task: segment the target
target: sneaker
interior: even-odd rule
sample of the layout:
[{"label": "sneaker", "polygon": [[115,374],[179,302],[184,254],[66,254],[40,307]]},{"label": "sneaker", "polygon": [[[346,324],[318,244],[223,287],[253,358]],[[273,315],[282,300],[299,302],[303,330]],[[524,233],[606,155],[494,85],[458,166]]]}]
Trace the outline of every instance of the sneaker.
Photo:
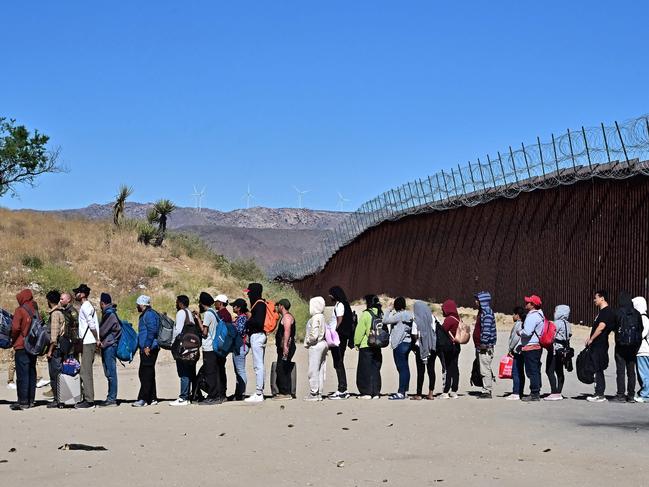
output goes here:
[{"label": "sneaker", "polygon": [[16,383],[14,382],[9,382],[6,387],[10,390],[16,390],[17,388]]},{"label": "sneaker", "polygon": [[36,385],[37,388],[41,388],[46,386],[50,384],[51,381],[49,379],[45,379],[43,378],[39,380]]},{"label": "sneaker", "polygon": [[634,399],[634,401],[638,403],[642,403],[649,402],[649,399],[641,397],[642,396],[635,396]]},{"label": "sneaker", "polygon": [[370,395],[362,395],[357,397],[359,398],[357,399],[367,400],[371,400],[372,398],[372,396]]},{"label": "sneaker", "polygon": [[538,394],[532,394],[530,395],[525,397],[521,399],[521,401],[526,402],[536,402],[540,401],[540,395]]},{"label": "sneaker", "polygon": [[634,395],[630,395],[626,397],[626,402],[629,403],[633,403],[635,402],[635,398]]},{"label": "sneaker", "polygon": [[337,391],[327,397],[329,398],[327,399],[338,400],[344,400],[349,398],[350,396],[349,392],[345,391],[343,392]]},{"label": "sneaker", "polygon": [[244,400],[244,402],[249,403],[259,403],[264,401],[264,398],[263,394],[261,394],[257,393],[257,394],[252,395]]},{"label": "sneaker", "polygon": [[158,400],[152,400],[152,402],[148,405],[153,406],[159,405],[157,404],[159,403]]},{"label": "sneaker", "polygon": [[442,393],[439,397],[439,399],[449,399],[451,398],[450,394],[446,393]]},{"label": "sneaker", "polygon": [[117,401],[115,400],[106,400],[99,403],[98,406],[102,408],[109,407],[117,407],[118,405]]},{"label": "sneaker", "polygon": [[198,404],[200,406],[212,406],[222,404],[216,399],[214,399],[208,398]]},{"label": "sneaker", "polygon": [[289,400],[293,399],[292,395],[288,394],[275,394],[277,395],[273,396],[273,400],[280,401],[285,400]]},{"label": "sneaker", "polygon": [[613,402],[617,402],[621,403],[626,402],[626,396],[623,394],[617,394],[612,400]]},{"label": "sneaker", "polygon": [[378,400],[380,399],[380,395],[374,395],[376,396],[372,396],[372,400]]},{"label": "sneaker", "polygon": [[29,405],[25,405],[17,403],[12,403],[10,406],[10,410],[15,411],[17,411],[29,409]]},{"label": "sneaker", "polygon": [[95,407],[94,403],[92,403],[85,401],[83,401],[76,404],[74,405],[75,409],[94,409]]},{"label": "sneaker", "polygon": [[518,394],[511,394],[505,398],[505,400],[510,401],[520,401],[520,395]]},{"label": "sneaker", "polygon": [[169,403],[169,406],[179,407],[186,406],[190,405],[190,401],[180,398],[179,398],[174,401]]},{"label": "sneaker", "polygon": [[406,396],[404,394],[400,393],[395,393],[397,394],[393,394],[387,399],[392,400],[405,400],[406,398]]},{"label": "sneaker", "polygon": [[148,404],[143,400],[138,400],[130,405],[133,407],[137,407],[139,408],[148,406]]},{"label": "sneaker", "polygon": [[558,393],[554,394],[551,394],[545,397],[544,400],[545,401],[559,401],[564,399],[562,395]]},{"label": "sneaker", "polygon": [[590,396],[586,398],[587,401],[595,403],[607,402],[607,400],[605,396]]},{"label": "sneaker", "polygon": [[322,398],[320,394],[315,394],[311,393],[303,399],[305,400],[303,401],[313,402],[317,402],[322,401]]},{"label": "sneaker", "polygon": [[459,399],[459,395],[455,392],[451,392],[450,395],[449,395],[451,399]]},{"label": "sneaker", "polygon": [[478,394],[477,399],[492,399],[492,394],[489,392],[482,392],[479,396]]},{"label": "sneaker", "polygon": [[63,409],[64,405],[59,403],[55,401],[52,401],[47,403],[46,408],[50,409],[57,408]]}]

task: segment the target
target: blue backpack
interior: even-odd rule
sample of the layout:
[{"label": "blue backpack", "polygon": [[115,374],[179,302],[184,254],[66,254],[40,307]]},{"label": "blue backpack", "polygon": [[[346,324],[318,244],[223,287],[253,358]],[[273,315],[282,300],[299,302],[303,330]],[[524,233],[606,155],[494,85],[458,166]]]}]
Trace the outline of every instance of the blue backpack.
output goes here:
[{"label": "blue backpack", "polygon": [[121,320],[121,336],[118,343],[116,356],[121,361],[126,361],[130,363],[133,359],[138,348],[138,335],[131,323]]},{"label": "blue backpack", "polygon": [[222,357],[226,357],[230,353],[234,351],[237,341],[238,333],[235,326],[231,323],[230,325],[221,319],[216,312],[210,309],[209,311],[216,317],[217,321],[213,338],[213,351]]},{"label": "blue backpack", "polygon": [[0,309],[0,349],[7,349],[11,347],[11,329],[13,317],[9,312],[4,310],[5,309]]}]

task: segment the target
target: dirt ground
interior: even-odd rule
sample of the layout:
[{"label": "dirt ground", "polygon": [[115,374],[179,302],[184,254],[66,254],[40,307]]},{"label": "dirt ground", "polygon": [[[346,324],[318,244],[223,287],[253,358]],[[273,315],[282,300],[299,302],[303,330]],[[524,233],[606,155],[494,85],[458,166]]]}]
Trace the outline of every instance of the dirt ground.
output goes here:
[{"label": "dirt ground", "polygon": [[[157,367],[159,396],[165,401],[156,406],[136,410],[129,405],[139,390],[136,363],[119,370],[121,406],[117,408],[86,410],[49,410],[42,406],[28,411],[11,412],[7,405],[15,399],[15,392],[0,386],[0,485],[46,485],[55,480],[60,485],[142,486],[275,485],[279,486],[462,485],[620,485],[647,485],[647,446],[649,438],[649,408],[643,404],[589,403],[583,399],[593,388],[579,383],[574,373],[568,375],[564,393],[570,400],[529,404],[505,401],[502,396],[511,389],[511,380],[497,380],[494,400],[478,400],[470,395],[469,374],[473,356],[471,345],[465,345],[461,355],[461,397],[457,400],[414,401],[362,400],[303,402],[307,389],[307,352],[300,347],[296,356],[298,367],[298,400],[280,402],[269,400],[261,404],[228,403],[213,407],[171,408],[166,401],[176,398],[179,387],[174,365],[168,357]],[[383,351],[383,393],[395,392],[398,378],[390,350]],[[357,352],[349,351],[346,360],[350,390],[355,391]],[[108,448],[102,452],[67,451],[57,449],[67,443],[79,443]],[[104,398],[106,383],[98,362],[94,380],[97,399]],[[497,374],[497,361],[505,352],[508,333],[500,330],[493,368]],[[329,357],[326,390],[335,391],[336,377]],[[607,372],[607,394],[615,394],[614,365]],[[580,351],[585,330],[578,330],[572,344]],[[267,377],[276,352],[271,346],[266,355]],[[232,393],[234,375],[229,361],[228,389]],[[414,361],[411,357],[411,392],[415,386]],[[438,362],[436,393],[441,390],[441,370]],[[249,379],[253,377],[251,356],[248,357]],[[249,391],[254,390],[254,381],[249,381]],[[544,375],[544,393],[549,387]]]}]

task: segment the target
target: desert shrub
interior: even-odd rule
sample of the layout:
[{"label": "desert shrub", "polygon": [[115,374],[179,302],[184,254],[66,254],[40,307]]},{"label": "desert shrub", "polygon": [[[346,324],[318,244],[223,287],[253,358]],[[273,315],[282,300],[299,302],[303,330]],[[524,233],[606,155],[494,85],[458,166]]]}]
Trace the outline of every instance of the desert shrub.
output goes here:
[{"label": "desert shrub", "polygon": [[80,279],[72,270],[67,267],[55,264],[47,264],[38,270],[35,278],[36,282],[40,285],[44,292],[54,289],[58,290],[62,292],[67,291],[69,292],[79,284]]},{"label": "desert shrub", "polygon": [[264,274],[254,260],[250,259],[251,260],[238,260],[230,263],[231,273],[232,277],[241,281],[256,282],[260,281],[264,279]]},{"label": "desert shrub", "polygon": [[153,266],[149,266],[144,269],[144,276],[148,278],[153,278],[157,277],[161,274],[161,270],[158,268]]},{"label": "desert shrub", "polygon": [[24,255],[21,260],[22,264],[26,267],[30,268],[34,270],[41,269],[43,266],[43,262],[41,258],[37,256],[31,255]]},{"label": "desert shrub", "polygon": [[140,222],[138,229],[138,242],[147,245],[154,243],[158,236],[158,232],[155,226],[147,222]]}]

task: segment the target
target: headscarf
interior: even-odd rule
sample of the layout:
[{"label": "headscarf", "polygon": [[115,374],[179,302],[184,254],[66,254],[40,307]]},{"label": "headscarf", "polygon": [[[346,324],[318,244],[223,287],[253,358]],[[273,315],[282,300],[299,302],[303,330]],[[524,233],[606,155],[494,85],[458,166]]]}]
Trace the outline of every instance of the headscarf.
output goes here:
[{"label": "headscarf", "polygon": [[433,322],[432,313],[428,305],[422,301],[416,301],[414,304],[414,312],[420,344],[420,356],[422,361],[426,362],[431,354],[436,348],[436,337],[435,330],[433,327]]}]

